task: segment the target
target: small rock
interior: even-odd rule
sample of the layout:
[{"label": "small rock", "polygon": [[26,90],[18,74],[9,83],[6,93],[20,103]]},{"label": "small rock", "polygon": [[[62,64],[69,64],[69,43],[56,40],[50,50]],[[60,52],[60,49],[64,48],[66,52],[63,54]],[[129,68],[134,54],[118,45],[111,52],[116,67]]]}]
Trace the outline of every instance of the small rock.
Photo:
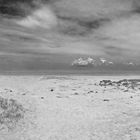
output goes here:
[{"label": "small rock", "polygon": [[74,92],[74,95],[78,95],[80,94],[76,92],[75,94]]},{"label": "small rock", "polygon": [[49,91],[53,92],[55,90],[52,89]]},{"label": "small rock", "polygon": [[41,97],[41,99],[44,99],[44,97]]},{"label": "small rock", "polygon": [[128,90],[124,90],[124,92],[128,92]]},{"label": "small rock", "polygon": [[111,101],[109,99],[105,99],[102,101]]},{"label": "small rock", "polygon": [[58,98],[63,98],[60,96],[55,96]]},{"label": "small rock", "polygon": [[72,89],[74,91],[77,89]]},{"label": "small rock", "polygon": [[95,92],[93,91],[89,91],[88,94]]}]

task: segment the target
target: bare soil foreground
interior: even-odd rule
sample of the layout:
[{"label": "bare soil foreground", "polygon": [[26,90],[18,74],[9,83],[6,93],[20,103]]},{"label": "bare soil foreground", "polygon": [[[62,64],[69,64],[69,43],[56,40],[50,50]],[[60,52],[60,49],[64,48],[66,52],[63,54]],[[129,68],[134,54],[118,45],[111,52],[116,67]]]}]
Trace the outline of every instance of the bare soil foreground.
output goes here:
[{"label": "bare soil foreground", "polygon": [[0,76],[0,140],[140,140],[140,77],[134,76],[115,76],[117,77],[109,76]]}]

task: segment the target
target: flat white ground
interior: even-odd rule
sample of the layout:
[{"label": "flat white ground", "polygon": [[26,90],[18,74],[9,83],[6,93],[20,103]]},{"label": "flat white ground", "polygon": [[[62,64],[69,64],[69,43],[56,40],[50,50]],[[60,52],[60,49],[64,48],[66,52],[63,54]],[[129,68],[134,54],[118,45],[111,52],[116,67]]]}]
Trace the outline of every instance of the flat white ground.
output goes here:
[{"label": "flat white ground", "polygon": [[18,121],[14,128],[9,130],[5,125],[1,126],[0,133],[0,140],[140,140],[140,90],[137,90],[126,92],[110,87],[105,88],[98,85],[100,80],[109,79],[116,80],[125,79],[125,78],[129,79],[140,78],[136,76],[128,77],[129,76],[124,77],[120,76],[119,77],[103,76],[60,76],[0,76],[0,96],[4,98],[11,98],[16,100],[23,105],[26,110],[24,117],[19,123]]}]

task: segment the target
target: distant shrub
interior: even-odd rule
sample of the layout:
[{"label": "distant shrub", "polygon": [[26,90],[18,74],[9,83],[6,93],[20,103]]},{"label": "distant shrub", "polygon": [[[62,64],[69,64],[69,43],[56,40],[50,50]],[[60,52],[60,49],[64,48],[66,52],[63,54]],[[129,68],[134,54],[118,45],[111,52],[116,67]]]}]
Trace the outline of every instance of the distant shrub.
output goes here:
[{"label": "distant shrub", "polygon": [[103,80],[99,82],[99,85],[104,87],[109,86],[117,87],[118,89],[127,88],[125,91],[126,92],[131,89],[132,90],[134,90],[139,89],[140,83],[140,79],[122,79],[124,80],[115,81],[107,80]]}]

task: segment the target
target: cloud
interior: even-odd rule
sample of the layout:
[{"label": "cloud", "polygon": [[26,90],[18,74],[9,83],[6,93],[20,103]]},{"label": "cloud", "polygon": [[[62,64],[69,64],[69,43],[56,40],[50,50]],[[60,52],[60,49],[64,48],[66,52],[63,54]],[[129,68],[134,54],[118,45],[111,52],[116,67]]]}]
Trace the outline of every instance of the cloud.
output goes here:
[{"label": "cloud", "polygon": [[109,17],[113,15],[116,15],[116,13],[124,11],[130,11],[131,7],[131,3],[133,3],[129,0],[63,0],[56,2],[56,4],[55,4],[57,8],[58,13],[64,16],[83,17],[92,17],[96,18]]},{"label": "cloud", "polygon": [[115,57],[118,56],[116,57],[121,56],[126,52],[126,50],[118,47],[112,46],[106,46],[104,49],[105,53],[110,56],[113,57]]},{"label": "cloud", "polygon": [[[114,19],[101,26],[100,27],[89,34],[85,36],[72,36],[66,35],[56,31],[49,31],[48,33],[48,29],[43,29],[45,30],[39,32],[35,30],[32,30],[32,33],[30,28],[25,31],[24,28],[19,28],[21,31],[20,33],[15,33],[13,27],[13,31],[4,30],[5,34],[9,32],[10,35],[6,37],[10,39],[10,42],[2,41],[1,42],[1,46],[0,50],[2,51],[15,52],[21,54],[29,54],[34,55],[39,57],[42,55],[48,55],[48,53],[53,54],[69,54],[74,56],[77,55],[90,55],[98,57],[98,56],[109,57],[113,59],[119,59],[122,57],[125,59],[134,57],[139,58],[140,48],[140,43],[139,39],[140,31],[138,30],[140,25],[138,20],[138,16],[133,16]],[[22,31],[22,30],[26,32],[26,34],[22,35]],[[29,31],[30,34],[28,34]],[[84,21],[83,24],[85,23]]]},{"label": "cloud", "polygon": [[25,27],[32,28],[40,27],[48,29],[52,27],[57,25],[57,19],[55,15],[50,8],[46,5],[47,6],[41,7],[42,8],[36,10],[30,15],[29,15],[26,17],[20,20],[16,21],[17,24]]},{"label": "cloud", "polygon": [[96,30],[98,29],[105,24],[110,21],[110,20],[106,18],[96,19],[90,17],[86,18],[76,17],[77,18],[72,17],[68,17],[58,16],[59,23],[58,28],[58,30],[59,32],[69,36],[82,36],[84,37],[88,35],[93,33],[95,29]]},{"label": "cloud", "polygon": [[[4,25],[4,30],[1,24],[0,29],[0,51],[2,52],[0,55],[6,58],[8,57],[8,61],[10,64],[13,58],[19,65],[22,61],[26,65],[27,62],[29,67],[32,62],[34,66],[37,63],[38,67],[47,67],[48,63],[46,63],[46,59],[51,65],[59,64],[60,62],[68,65],[71,59],[72,61],[74,57],[84,56],[103,57],[107,57],[111,59],[115,59],[118,61],[123,58],[126,60],[129,58],[134,58],[135,56],[136,61],[140,59],[139,53],[140,55],[140,29],[139,31],[140,23],[140,19],[138,15],[130,15],[124,16],[120,16],[112,18],[107,21],[102,21],[101,18],[97,19],[93,16],[90,15],[95,13],[91,12],[88,17],[88,12],[89,11],[85,11],[86,17],[81,15],[87,8],[83,9],[79,12],[79,16],[76,12],[75,14],[75,18],[72,16],[60,16],[52,11],[51,7],[45,5],[36,10],[29,15],[22,19],[16,20],[16,26],[9,23],[7,25]],[[89,10],[96,10],[91,8],[96,5],[92,5]],[[83,7],[83,3],[79,6]],[[61,55],[64,57],[57,57]],[[90,0],[88,3],[92,3]],[[38,64],[42,62],[42,65]],[[60,21],[61,23],[61,29],[60,26]]]},{"label": "cloud", "polygon": [[[119,56],[135,57],[139,58],[140,48],[140,28],[139,30],[140,24],[140,19],[139,15],[131,14],[128,16],[126,16],[114,19],[110,22],[104,26],[100,27],[100,29],[95,31],[94,32],[91,36],[89,40],[90,41],[94,39],[97,43],[100,48],[105,52],[113,57],[113,55],[115,55],[114,58],[117,54]],[[94,40],[93,43],[95,42]]]},{"label": "cloud", "polygon": [[49,4],[54,2],[56,0],[5,0],[7,1],[3,0],[0,0],[0,12],[1,16],[8,17],[8,18],[10,17],[11,18],[24,17],[28,15],[34,10],[36,9],[41,5]]}]

